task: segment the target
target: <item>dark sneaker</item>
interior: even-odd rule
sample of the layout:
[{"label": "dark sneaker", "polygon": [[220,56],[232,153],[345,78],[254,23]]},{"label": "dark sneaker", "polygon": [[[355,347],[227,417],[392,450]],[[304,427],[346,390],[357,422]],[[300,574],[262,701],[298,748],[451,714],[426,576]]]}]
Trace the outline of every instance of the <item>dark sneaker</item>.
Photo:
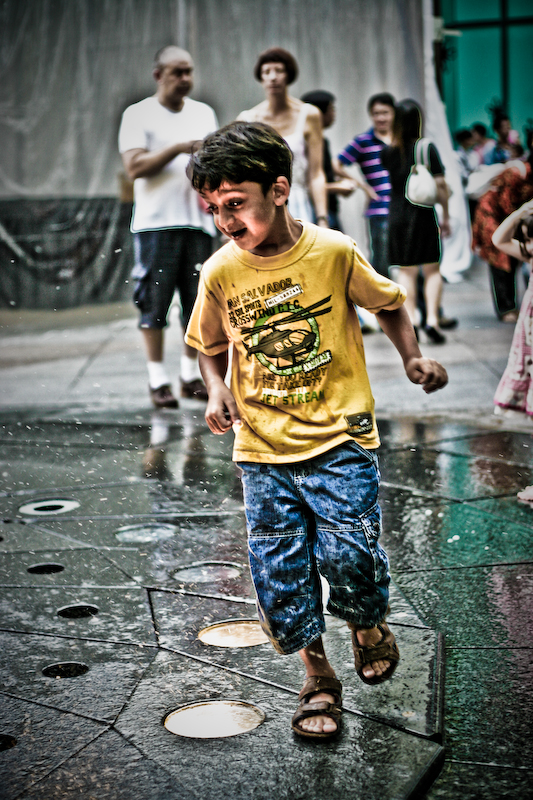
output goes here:
[{"label": "dark sneaker", "polygon": [[446,340],[445,336],[438,330],[432,326],[426,325],[424,329],[429,341],[435,344],[445,344]]},{"label": "dark sneaker", "polygon": [[166,384],[156,389],[148,388],[153,405],[157,408],[170,408],[177,409],[179,405],[177,400],[172,393],[170,385]]},{"label": "dark sneaker", "polygon": [[448,318],[442,315],[439,319],[439,329],[449,330],[454,329],[458,326],[458,320],[455,318]]},{"label": "dark sneaker", "polygon": [[196,378],[195,380],[188,382],[181,381],[181,397],[207,401],[208,395],[205,385],[202,380]]}]

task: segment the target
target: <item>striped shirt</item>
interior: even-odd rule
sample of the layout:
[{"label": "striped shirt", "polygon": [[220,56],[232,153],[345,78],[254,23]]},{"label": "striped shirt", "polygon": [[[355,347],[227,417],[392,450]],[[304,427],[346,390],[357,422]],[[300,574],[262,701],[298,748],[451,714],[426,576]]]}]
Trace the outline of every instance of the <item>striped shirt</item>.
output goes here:
[{"label": "striped shirt", "polygon": [[371,200],[366,211],[366,216],[388,215],[389,209],[391,185],[388,172],[381,165],[381,152],[387,144],[375,136],[373,128],[368,131],[355,137],[338,156],[339,161],[345,165],[358,163],[368,184],[374,189],[379,196],[379,200]]}]

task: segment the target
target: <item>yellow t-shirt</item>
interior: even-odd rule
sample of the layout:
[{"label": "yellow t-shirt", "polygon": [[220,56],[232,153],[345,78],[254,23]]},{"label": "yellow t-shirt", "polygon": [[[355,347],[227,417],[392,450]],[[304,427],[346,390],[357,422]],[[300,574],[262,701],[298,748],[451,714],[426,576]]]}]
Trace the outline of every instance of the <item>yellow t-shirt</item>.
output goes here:
[{"label": "yellow t-shirt", "polygon": [[344,234],[305,223],[300,238],[290,250],[274,257],[259,257],[241,249],[233,242],[227,243],[204,264],[201,273],[198,295],[186,334],[186,342],[206,355],[216,355],[233,346],[231,384],[242,421],[236,432],[233,457],[237,461],[287,463],[307,460],[353,438],[366,449],[379,447],[379,438],[374,415],[374,403],[366,369],[362,334],[354,304],[375,312],[399,308],[405,300],[405,292],[400,286],[377,273],[366,260],[353,240]]}]

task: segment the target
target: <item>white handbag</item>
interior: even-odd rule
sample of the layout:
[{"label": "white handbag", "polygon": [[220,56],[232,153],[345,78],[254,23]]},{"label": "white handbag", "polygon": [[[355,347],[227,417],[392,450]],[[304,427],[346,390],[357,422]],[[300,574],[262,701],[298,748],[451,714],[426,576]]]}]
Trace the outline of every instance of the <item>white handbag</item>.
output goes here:
[{"label": "white handbag", "polygon": [[429,169],[429,150],[430,140],[426,138],[421,138],[415,144],[415,161],[408,176],[405,189],[405,195],[408,201],[413,204],[419,206],[430,207],[434,206],[437,201],[437,185],[434,177]]}]

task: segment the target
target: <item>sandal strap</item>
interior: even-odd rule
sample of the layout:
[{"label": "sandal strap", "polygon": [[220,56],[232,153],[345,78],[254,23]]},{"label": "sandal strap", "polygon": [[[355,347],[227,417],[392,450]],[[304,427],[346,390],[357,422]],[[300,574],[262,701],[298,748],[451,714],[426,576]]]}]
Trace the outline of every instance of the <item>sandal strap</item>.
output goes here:
[{"label": "sandal strap", "polygon": [[324,715],[331,717],[336,722],[338,727],[340,723],[342,710],[339,706],[325,701],[312,703],[301,703],[294,715],[292,719],[292,725],[295,726],[301,721],[310,717]]},{"label": "sandal strap", "polygon": [[314,675],[306,678],[302,689],[299,694],[298,698],[300,702],[304,701],[312,695],[320,692],[324,692],[333,695],[337,704],[340,705],[342,702],[342,683],[336,678],[325,676],[318,676]]},{"label": "sandal strap", "polygon": [[386,626],[386,630],[381,624],[377,626],[382,634],[382,640],[374,645],[366,646],[359,644],[355,645],[355,635],[354,638],[354,653],[359,660],[361,666],[379,660],[386,660],[392,662],[398,662],[400,659],[399,651],[392,633]]}]

